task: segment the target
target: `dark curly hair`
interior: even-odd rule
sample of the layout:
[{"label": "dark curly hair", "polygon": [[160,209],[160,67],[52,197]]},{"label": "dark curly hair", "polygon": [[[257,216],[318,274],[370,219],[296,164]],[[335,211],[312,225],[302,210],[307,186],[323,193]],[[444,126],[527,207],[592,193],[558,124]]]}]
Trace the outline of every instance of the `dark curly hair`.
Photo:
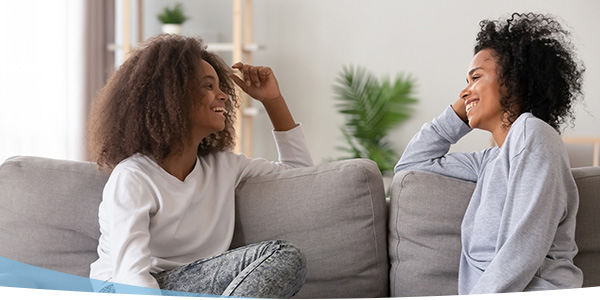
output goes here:
[{"label": "dark curly hair", "polygon": [[228,112],[223,131],[214,133],[203,139],[198,150],[198,155],[202,156],[211,153],[231,149],[234,144],[234,127],[235,107],[239,106],[233,82],[230,78],[231,70],[220,57],[207,51],[201,39],[176,35],[163,34],[150,39],[135,50],[116,72],[112,75],[94,103],[91,111],[89,123],[90,150],[92,158],[101,167],[113,168],[122,160],[137,153],[147,155],[161,162],[170,154],[182,150],[183,143],[191,133],[191,115],[193,103],[202,97],[199,81],[199,69],[201,60],[208,62],[216,71],[220,84],[220,88],[230,99],[224,103]]},{"label": "dark curly hair", "polygon": [[508,120],[511,125],[522,112],[529,112],[543,120],[560,132],[560,126],[568,119],[574,119],[572,108],[574,102],[583,96],[582,91],[583,75],[585,68],[576,58],[573,45],[569,39],[570,33],[561,26],[552,16],[532,13],[513,13],[510,19],[493,21],[485,20],[480,22],[480,31],[477,36],[474,50],[475,54],[484,49],[492,49],[497,60],[501,93],[500,103],[504,111],[508,113]]}]

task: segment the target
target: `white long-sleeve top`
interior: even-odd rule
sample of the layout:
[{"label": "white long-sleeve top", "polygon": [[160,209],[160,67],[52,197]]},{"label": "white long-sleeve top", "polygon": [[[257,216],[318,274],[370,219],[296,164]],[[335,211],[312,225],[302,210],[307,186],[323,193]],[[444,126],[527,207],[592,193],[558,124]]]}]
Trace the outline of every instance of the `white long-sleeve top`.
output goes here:
[{"label": "white long-sleeve top", "polygon": [[522,113],[512,125],[502,146],[471,153],[448,153],[449,148],[471,130],[456,114],[450,106],[443,113],[431,122],[424,125],[419,133],[410,142],[394,171],[412,169],[423,170],[476,182],[476,186],[464,216],[461,229],[462,247],[459,275],[459,294],[477,294],[581,287],[583,278],[581,270],[573,264],[573,259],[577,252],[577,247],[574,239],[576,219],[579,201],[577,188],[571,172],[567,152],[559,135],[551,126],[529,113]]},{"label": "white long-sleeve top", "polygon": [[272,162],[262,159],[250,159],[241,154],[222,152],[199,157],[191,173],[182,181],[168,173],[149,157],[137,154],[122,161],[113,170],[104,188],[102,201],[99,208],[100,236],[98,248],[99,259],[91,264],[90,278],[150,288],[160,288],[151,274],[167,270],[222,253],[230,247],[234,229],[234,192],[237,185],[246,178],[286,169],[313,165],[300,125],[286,132],[273,132],[279,153],[279,162]]}]

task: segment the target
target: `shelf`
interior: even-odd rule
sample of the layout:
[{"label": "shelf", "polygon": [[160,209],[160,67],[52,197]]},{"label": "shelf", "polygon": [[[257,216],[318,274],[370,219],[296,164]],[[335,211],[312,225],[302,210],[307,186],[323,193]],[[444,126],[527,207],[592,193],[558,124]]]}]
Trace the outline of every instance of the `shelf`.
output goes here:
[{"label": "shelf", "polygon": [[242,111],[243,116],[247,116],[252,117],[256,116],[259,114],[259,110],[257,107],[251,106],[247,106],[249,107],[244,107]]},{"label": "shelf", "polygon": [[[232,43],[208,43],[207,46],[207,50],[217,52],[223,51],[227,51],[232,52],[234,49],[234,44]],[[249,44],[247,44],[242,46],[242,50],[248,52],[252,52],[264,49],[264,46],[253,43]]]},{"label": "shelf", "polygon": [[563,136],[562,138],[564,143],[567,144],[589,144],[593,145],[593,166],[599,166],[600,164],[600,137],[581,137]]},{"label": "shelf", "polygon": [[[207,50],[215,52],[232,52],[234,49],[234,43],[207,43]],[[265,49],[263,45],[253,43],[242,46],[242,50],[248,52],[253,52]],[[106,46],[109,51],[115,51],[119,49],[123,49],[124,46],[111,43]]]}]

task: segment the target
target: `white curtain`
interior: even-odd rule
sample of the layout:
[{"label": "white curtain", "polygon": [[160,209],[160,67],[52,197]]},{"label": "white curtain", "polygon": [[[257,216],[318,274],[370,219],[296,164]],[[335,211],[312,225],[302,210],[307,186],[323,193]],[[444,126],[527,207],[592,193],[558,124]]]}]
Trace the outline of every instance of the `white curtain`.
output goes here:
[{"label": "white curtain", "polygon": [[[103,0],[19,0],[19,1],[0,1],[0,162],[13,155],[31,155],[62,159],[79,160],[86,160],[86,120],[90,100],[104,82],[107,71],[104,67],[106,43],[97,41],[106,39],[104,32],[94,29],[98,22],[104,24],[105,20],[91,17],[90,12],[103,13]],[[99,54],[93,54],[98,48],[102,49]],[[95,61],[101,61],[102,65],[98,65]]]}]

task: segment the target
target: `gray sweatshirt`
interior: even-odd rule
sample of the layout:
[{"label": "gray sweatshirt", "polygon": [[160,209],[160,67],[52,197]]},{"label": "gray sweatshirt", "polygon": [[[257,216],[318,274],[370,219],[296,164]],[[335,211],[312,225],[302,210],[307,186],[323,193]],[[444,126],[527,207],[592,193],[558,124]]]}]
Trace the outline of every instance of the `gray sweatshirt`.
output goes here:
[{"label": "gray sweatshirt", "polygon": [[396,172],[402,170],[424,170],[477,183],[464,217],[461,228],[462,247],[458,283],[459,294],[473,294],[526,291],[582,287],[583,273],[572,262],[578,250],[574,238],[577,212],[579,199],[565,147],[558,133],[548,124],[529,113],[524,113],[512,124],[502,148],[496,147],[473,153],[448,153],[450,146],[472,130],[456,114],[449,106],[440,116],[428,123],[413,137],[395,168]]}]

